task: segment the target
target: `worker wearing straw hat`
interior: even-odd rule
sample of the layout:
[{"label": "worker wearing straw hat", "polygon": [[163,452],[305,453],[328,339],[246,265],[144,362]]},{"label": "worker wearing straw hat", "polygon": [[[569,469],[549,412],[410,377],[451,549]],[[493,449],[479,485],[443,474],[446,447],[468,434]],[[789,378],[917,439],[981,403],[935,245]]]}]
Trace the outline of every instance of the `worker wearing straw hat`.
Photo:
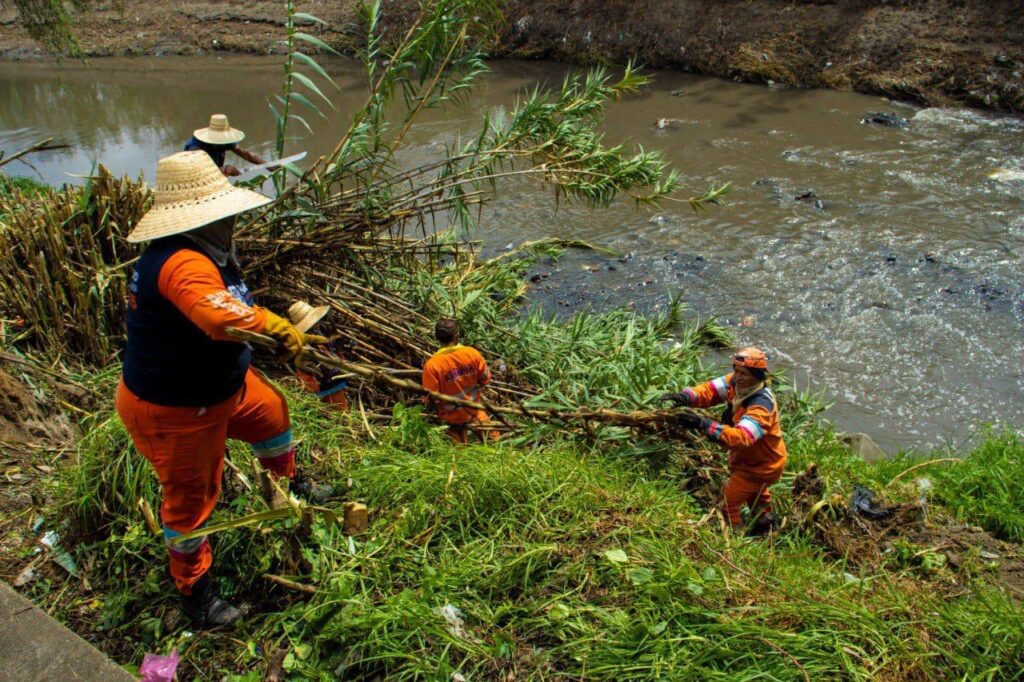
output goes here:
[{"label": "worker wearing straw hat", "polygon": [[[345,390],[347,384],[346,380],[338,377],[330,368],[318,364],[303,363],[301,367],[297,367],[296,375],[307,391],[315,394],[324,402],[344,411],[350,409]],[[322,320],[330,311],[330,307],[325,305],[315,307],[304,301],[296,301],[289,307],[288,315],[295,328],[304,333],[309,331]]]},{"label": "worker wearing straw hat", "polygon": [[229,150],[241,158],[253,164],[265,164],[265,160],[256,154],[241,148],[237,146],[245,137],[244,131],[230,127],[227,116],[223,114],[212,114],[208,126],[195,130],[184,147],[184,151],[205,151],[226,176],[237,176],[241,173],[235,166],[226,163],[226,154]]},{"label": "worker wearing straw hat", "polygon": [[774,524],[771,508],[770,486],[779,480],[787,460],[787,449],[783,438],[776,399],[769,385],[767,355],[758,347],[747,347],[732,355],[733,372],[678,393],[667,393],[660,398],[681,407],[705,408],[722,403],[727,405],[719,422],[691,413],[683,413],[677,418],[680,426],[700,432],[729,450],[728,466],[731,474],[723,489],[724,510],[732,527],[737,530],[743,527],[742,510],[745,505],[750,508],[753,534],[767,533]]},{"label": "worker wearing straw hat", "polygon": [[283,396],[250,367],[250,348],[226,335],[227,328],[241,328],[278,339],[282,359],[299,359],[306,344],[327,340],[303,334],[288,321],[254,304],[252,295],[241,277],[233,240],[234,223],[240,213],[266,205],[271,200],[250,190],[232,187],[205,152],[180,152],[158,161],[153,205],[127,237],[130,242],[151,242],[136,263],[129,285],[126,352],[116,396],[116,409],[137,448],[155,469],[162,490],[161,520],[170,558],[170,571],[181,594],[183,611],[200,626],[228,625],[240,617],[239,611],[220,599],[208,574],[214,556],[205,535],[176,542],[175,538],[203,527],[218,500],[227,437],[249,442],[259,463],[275,477],[292,478],[295,474],[295,455],[287,405]]}]

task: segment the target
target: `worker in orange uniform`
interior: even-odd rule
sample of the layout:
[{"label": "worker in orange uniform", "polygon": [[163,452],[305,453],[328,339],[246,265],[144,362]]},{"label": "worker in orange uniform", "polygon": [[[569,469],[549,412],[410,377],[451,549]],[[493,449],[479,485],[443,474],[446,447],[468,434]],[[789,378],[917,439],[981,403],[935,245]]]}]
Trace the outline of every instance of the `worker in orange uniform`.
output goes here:
[{"label": "worker in orange uniform", "polygon": [[[439,319],[435,326],[435,336],[441,347],[425,364],[422,373],[422,385],[429,390],[470,401],[479,401],[481,388],[488,385],[492,376],[482,355],[474,348],[460,344],[460,332],[458,322],[453,319]],[[457,443],[464,444],[468,443],[468,430],[471,425],[486,422],[489,418],[485,411],[434,400],[429,395],[423,399],[428,406],[434,407],[440,420],[447,424],[450,437]],[[497,439],[499,433],[495,431],[487,431],[481,438]]]},{"label": "worker in orange uniform", "polygon": [[779,480],[787,459],[787,452],[781,429],[775,396],[766,383],[768,371],[767,358],[763,351],[755,347],[747,347],[732,356],[733,372],[679,393],[667,393],[661,398],[681,407],[706,408],[723,402],[727,405],[720,422],[689,413],[680,414],[677,422],[685,428],[698,430],[710,439],[729,448],[728,464],[731,474],[724,487],[724,507],[730,523],[735,530],[743,526],[741,511],[744,506],[750,507],[753,534],[765,534],[772,526],[770,486]]},{"label": "worker in orange uniform", "polygon": [[[344,412],[350,408],[345,392],[347,381],[336,377],[337,373],[333,368],[324,366],[318,363],[304,363],[296,369],[296,375],[307,392],[313,393],[324,402]],[[292,323],[299,331],[306,333],[319,323],[331,311],[328,305],[314,307],[303,301],[296,301],[289,307],[288,314]]]},{"label": "worker in orange uniform", "polygon": [[259,463],[277,478],[295,477],[295,454],[286,399],[250,367],[250,347],[225,334],[228,328],[239,328],[276,338],[282,359],[299,359],[306,344],[327,340],[304,335],[286,320],[256,305],[241,275],[232,237],[237,214],[270,203],[270,198],[231,185],[205,152],[180,152],[158,161],[153,205],[128,236],[129,242],[151,242],[136,263],[129,285],[126,346],[122,376],[116,391],[116,410],[139,451],[152,465],[160,482],[163,499],[159,512],[170,559],[170,572],[181,595],[183,612],[198,626],[226,626],[240,619],[240,611],[221,599],[208,573],[214,556],[205,535],[175,543],[174,539],[203,527],[219,498],[227,437],[249,442]]}]

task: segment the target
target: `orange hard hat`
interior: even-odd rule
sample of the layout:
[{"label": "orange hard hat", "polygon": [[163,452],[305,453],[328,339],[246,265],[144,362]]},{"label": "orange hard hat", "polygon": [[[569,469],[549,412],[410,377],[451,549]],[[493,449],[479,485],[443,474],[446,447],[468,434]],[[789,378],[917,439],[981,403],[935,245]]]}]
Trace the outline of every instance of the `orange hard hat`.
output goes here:
[{"label": "orange hard hat", "polygon": [[760,349],[756,347],[748,347],[740,350],[732,356],[732,361],[734,366],[738,366],[753,370],[755,375],[763,375],[768,370],[767,358],[766,354]]}]

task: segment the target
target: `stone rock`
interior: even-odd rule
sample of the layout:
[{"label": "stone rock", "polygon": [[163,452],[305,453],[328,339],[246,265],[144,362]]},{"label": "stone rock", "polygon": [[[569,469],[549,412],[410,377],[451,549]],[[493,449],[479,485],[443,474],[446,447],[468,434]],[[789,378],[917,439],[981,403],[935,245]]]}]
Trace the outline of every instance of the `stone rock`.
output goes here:
[{"label": "stone rock", "polygon": [[36,680],[102,680],[112,682],[131,682],[136,679],[83,639],[49,616],[4,583],[0,581],[0,645],[0,679],[7,681]]},{"label": "stone rock", "polygon": [[861,458],[867,462],[871,462],[888,459],[888,455],[866,434],[862,433],[854,433],[850,434],[846,434],[843,439],[847,446],[850,453]]}]

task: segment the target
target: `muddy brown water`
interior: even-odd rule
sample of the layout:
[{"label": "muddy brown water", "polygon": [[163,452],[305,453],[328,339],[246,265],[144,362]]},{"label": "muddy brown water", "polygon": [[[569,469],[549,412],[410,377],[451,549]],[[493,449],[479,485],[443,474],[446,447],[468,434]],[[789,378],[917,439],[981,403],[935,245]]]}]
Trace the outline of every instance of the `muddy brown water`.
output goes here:
[{"label": "muddy brown water", "polygon": [[[551,192],[524,180],[505,187],[486,213],[480,236],[492,252],[527,239],[556,236],[586,239],[621,251],[622,259],[573,253],[558,263],[540,263],[533,269],[535,300],[554,312],[627,305],[646,311],[663,307],[669,292],[678,292],[698,315],[717,315],[743,343],[759,343],[804,386],[823,391],[835,403],[828,415],[844,430],[868,432],[887,450],[966,443],[985,421],[1020,428],[1024,408],[1024,122],[957,109],[918,109],[852,93],[779,89],[662,72],[644,94],[612,105],[604,122],[608,140],[662,150],[684,176],[688,196],[713,183],[734,182],[728,206],[695,216],[684,203],[667,202],[660,210],[639,209],[623,202],[602,210],[556,204]],[[248,134],[247,146],[264,154],[271,149],[272,123],[266,97],[279,89],[280,66],[276,60],[244,57],[98,60],[90,64],[0,63],[0,149],[12,151],[49,135],[75,148],[33,157],[34,170],[16,163],[14,172],[60,184],[102,162],[117,173],[152,175],[157,157],[177,150],[212,111],[223,111]],[[404,154],[406,163],[437,156],[461,134],[472,134],[482,114],[508,113],[523,90],[539,82],[559,83],[569,67],[540,63],[498,62],[483,88],[464,108],[430,113],[416,129]],[[330,64],[341,88],[333,94],[338,112],[313,123],[318,134],[290,145],[314,155],[328,151],[365,94],[358,70],[349,62]],[[866,111],[893,111],[910,120],[909,130],[860,125]],[[667,130],[654,127],[658,118],[677,119]]]}]

